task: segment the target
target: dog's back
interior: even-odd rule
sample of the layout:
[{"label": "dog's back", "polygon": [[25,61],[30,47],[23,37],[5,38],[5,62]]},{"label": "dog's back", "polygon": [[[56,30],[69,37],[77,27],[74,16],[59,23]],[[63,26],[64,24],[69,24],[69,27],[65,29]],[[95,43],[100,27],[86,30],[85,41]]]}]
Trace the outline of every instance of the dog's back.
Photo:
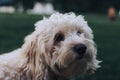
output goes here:
[{"label": "dog's back", "polygon": [[20,56],[21,50],[22,49],[19,49],[15,50],[9,53],[5,53],[1,55],[0,56],[0,80],[9,80],[9,78],[7,77],[11,76],[12,72],[14,73],[15,69],[15,65],[16,67],[19,62],[18,61],[18,60]]}]

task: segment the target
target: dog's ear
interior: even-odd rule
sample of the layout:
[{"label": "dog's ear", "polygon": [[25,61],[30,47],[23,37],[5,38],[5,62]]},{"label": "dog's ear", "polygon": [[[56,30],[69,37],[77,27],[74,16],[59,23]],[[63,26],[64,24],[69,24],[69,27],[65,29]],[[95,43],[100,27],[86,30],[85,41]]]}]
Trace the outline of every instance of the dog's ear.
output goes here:
[{"label": "dog's ear", "polygon": [[[25,38],[25,42],[23,46],[25,54],[27,54],[25,55],[31,59],[27,59],[30,61],[33,60],[31,61],[36,60],[36,61],[33,62],[39,61],[37,60],[39,59],[41,59],[46,61],[50,61],[49,58],[50,58],[50,54],[49,53],[52,46],[51,47],[52,43],[53,42],[49,39],[52,38],[47,34],[39,34],[41,33],[38,34],[37,32],[33,32],[33,33],[29,35]],[[51,42],[49,42],[50,40]],[[33,59],[34,58],[36,59]]]},{"label": "dog's ear", "polygon": [[[37,49],[37,38],[34,32],[33,33],[25,37],[25,41],[22,47],[23,52],[22,52],[25,58],[25,65],[24,63],[25,69],[28,71],[25,71],[26,75],[28,74],[35,75],[35,71],[36,73],[35,68],[37,64],[36,59],[37,54],[38,56],[37,52],[38,54]],[[39,59],[38,57],[37,59]]]},{"label": "dog's ear", "polygon": [[28,59],[27,60],[28,63],[32,63],[36,64],[34,63],[35,61],[33,60],[36,60],[32,58],[35,58],[37,51],[36,53],[37,45],[37,39],[34,34],[35,33],[33,33],[29,35],[25,38],[25,42],[23,46],[22,47],[25,55]]},{"label": "dog's ear", "polygon": [[[29,69],[29,73],[30,71],[32,75],[37,76],[39,76],[42,72],[43,74],[45,73],[44,70],[46,66],[46,64],[48,64],[50,60],[49,59],[51,58],[48,57],[48,53],[46,49],[46,44],[45,35],[41,34],[43,35],[39,34],[38,34],[34,32],[33,33],[29,35],[25,38],[25,42],[23,46],[22,47],[24,52],[23,52],[25,56],[25,58],[28,60],[26,62],[27,66],[26,67],[28,71]],[[46,75],[42,75],[44,76]]]},{"label": "dog's ear", "polygon": [[[25,56],[26,63],[25,68],[25,74],[31,76],[32,74],[32,77],[36,77],[39,76],[39,75],[44,73],[44,70],[43,72],[44,69],[41,69],[45,67],[45,66],[44,62],[46,62],[42,60],[44,60],[44,55],[43,55],[41,47],[38,46],[38,39],[39,35],[34,32],[33,33],[29,35],[25,38],[25,42],[22,47],[23,52]],[[43,48],[44,50],[44,47]],[[41,76],[42,78],[42,75]]]}]

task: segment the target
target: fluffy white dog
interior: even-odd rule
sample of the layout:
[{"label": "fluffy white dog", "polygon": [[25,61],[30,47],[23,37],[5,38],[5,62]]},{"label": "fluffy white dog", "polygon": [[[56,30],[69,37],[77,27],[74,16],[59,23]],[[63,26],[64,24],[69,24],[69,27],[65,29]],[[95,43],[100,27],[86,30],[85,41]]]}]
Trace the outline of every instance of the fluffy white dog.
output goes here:
[{"label": "fluffy white dog", "polygon": [[22,47],[16,50],[6,54],[1,55],[0,58],[0,80],[69,80],[69,79],[84,73],[87,72],[92,72],[101,66],[97,65],[101,62],[96,59],[97,52],[93,38],[92,30],[90,28],[87,23],[81,15],[77,16],[73,13],[69,13],[65,14],[56,13],[47,18],[42,19],[44,20],[38,21],[35,25],[36,27],[34,32],[29,35],[25,38],[25,42]]}]

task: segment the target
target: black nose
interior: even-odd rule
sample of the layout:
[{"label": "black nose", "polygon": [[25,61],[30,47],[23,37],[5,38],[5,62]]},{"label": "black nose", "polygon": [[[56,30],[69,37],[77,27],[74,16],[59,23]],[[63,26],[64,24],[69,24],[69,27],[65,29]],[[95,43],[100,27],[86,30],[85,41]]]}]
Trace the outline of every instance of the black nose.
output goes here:
[{"label": "black nose", "polygon": [[77,53],[78,55],[83,56],[85,54],[87,47],[83,44],[78,44],[73,47],[73,51]]}]

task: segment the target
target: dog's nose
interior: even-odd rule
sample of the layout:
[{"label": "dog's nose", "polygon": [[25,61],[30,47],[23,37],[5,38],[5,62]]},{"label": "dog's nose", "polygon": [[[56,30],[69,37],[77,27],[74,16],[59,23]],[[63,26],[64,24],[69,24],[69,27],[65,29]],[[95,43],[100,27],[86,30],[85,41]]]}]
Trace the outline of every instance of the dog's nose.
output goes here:
[{"label": "dog's nose", "polygon": [[87,47],[83,44],[78,44],[73,47],[73,51],[77,53],[79,56],[83,56],[85,54]]}]

